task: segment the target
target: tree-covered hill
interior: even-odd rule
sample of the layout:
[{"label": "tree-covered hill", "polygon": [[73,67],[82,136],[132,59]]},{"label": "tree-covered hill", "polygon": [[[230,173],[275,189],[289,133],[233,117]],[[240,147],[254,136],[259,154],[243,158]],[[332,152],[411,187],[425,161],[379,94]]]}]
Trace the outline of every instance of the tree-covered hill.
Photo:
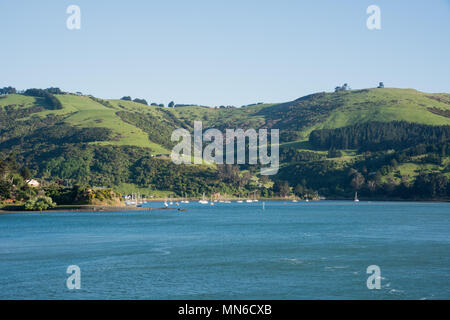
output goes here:
[{"label": "tree-covered hill", "polygon": [[[422,186],[439,181],[438,192],[424,192],[425,198],[447,198],[447,181],[450,176],[448,146],[450,120],[450,93],[431,94],[409,89],[380,88],[357,90],[341,90],[331,93],[316,93],[285,103],[251,105],[239,108],[211,108],[200,106],[165,107],[147,104],[143,99],[102,99],[90,96],[65,93],[57,88],[44,89],[29,89],[18,95],[14,89],[0,96],[0,160],[14,156],[21,165],[30,168],[33,176],[45,180],[60,180],[67,184],[80,184],[113,187],[124,192],[136,189],[152,192],[195,195],[220,191],[236,195],[255,191],[267,196],[297,193],[298,197],[316,193],[329,197],[348,197],[357,189],[363,197],[388,197],[405,198],[409,192],[419,199]],[[245,165],[228,169],[212,166],[176,166],[168,160],[154,155],[169,154],[173,144],[170,139],[173,129],[184,128],[192,132],[194,121],[203,121],[203,129],[214,128],[223,130],[227,128],[267,128],[280,129],[281,149],[281,170],[277,176],[261,178],[256,167]]]}]

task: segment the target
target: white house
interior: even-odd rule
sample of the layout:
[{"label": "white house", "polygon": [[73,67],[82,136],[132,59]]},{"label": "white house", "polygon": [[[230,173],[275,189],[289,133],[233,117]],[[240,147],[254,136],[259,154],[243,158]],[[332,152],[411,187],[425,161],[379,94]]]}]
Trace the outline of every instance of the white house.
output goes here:
[{"label": "white house", "polygon": [[40,185],[40,183],[34,179],[29,179],[31,180],[26,180],[27,185],[31,187],[39,187]]}]

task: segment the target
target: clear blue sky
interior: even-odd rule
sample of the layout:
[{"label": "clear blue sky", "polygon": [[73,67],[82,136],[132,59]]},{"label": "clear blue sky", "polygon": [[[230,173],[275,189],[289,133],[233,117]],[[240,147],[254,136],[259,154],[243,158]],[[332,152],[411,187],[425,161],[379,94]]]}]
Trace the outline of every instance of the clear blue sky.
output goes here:
[{"label": "clear blue sky", "polygon": [[[347,82],[353,88],[375,87],[380,80],[388,87],[414,88],[428,92],[450,92],[450,0],[415,1],[397,0],[320,1],[208,0],[97,1],[78,0],[30,1],[0,1],[0,27],[2,34],[0,49],[0,86],[12,85],[19,89],[56,86],[68,91],[78,91],[104,98],[117,98],[128,95],[158,102],[195,103],[209,105],[241,105],[256,102],[280,102],[294,99],[309,93],[332,90],[337,85]],[[371,31],[366,28],[366,7],[375,3],[381,8],[382,30]],[[72,3],[81,7],[81,30],[70,31],[66,27],[66,7]]]}]

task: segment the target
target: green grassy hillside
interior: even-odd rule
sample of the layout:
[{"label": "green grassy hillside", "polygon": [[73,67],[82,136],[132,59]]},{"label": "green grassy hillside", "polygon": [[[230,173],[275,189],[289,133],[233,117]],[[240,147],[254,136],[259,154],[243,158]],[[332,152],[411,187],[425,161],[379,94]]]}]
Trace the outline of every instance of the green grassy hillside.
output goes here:
[{"label": "green grassy hillside", "polygon": [[281,130],[286,131],[288,135],[284,141],[301,140],[306,139],[312,130],[325,128],[329,129],[342,127],[372,121],[381,121],[385,122],[405,120],[409,122],[433,125],[450,125],[450,118],[448,114],[450,109],[449,94],[429,94],[410,89],[398,89],[385,88],[381,89],[372,89],[354,90],[335,93],[319,93],[303,97],[291,102],[280,104],[264,109],[259,114],[266,115],[266,122],[272,127],[277,127]]},{"label": "green grassy hillside", "polygon": [[[35,116],[44,118],[50,115],[54,115],[61,116],[65,123],[81,128],[90,128],[95,127],[111,129],[115,136],[110,141],[100,142],[101,144],[114,145],[124,145],[151,148],[154,153],[168,153],[168,150],[160,145],[149,140],[148,134],[139,128],[124,121],[117,115],[117,112],[126,110],[118,105],[113,104],[113,108],[107,107],[86,96],[66,95],[56,95],[63,105],[63,109],[57,110],[44,110],[16,120],[28,120]],[[40,100],[37,98],[13,94],[0,99],[0,107],[3,108],[8,105],[15,105],[19,108],[27,108],[40,105]],[[131,102],[132,105],[136,105],[134,111],[141,112],[146,109],[151,108],[140,108],[139,104]],[[122,100],[121,104],[126,105]]]},{"label": "green grassy hillside", "polygon": [[[232,109],[215,109],[195,106],[174,108],[164,108],[144,105],[130,101],[116,100],[102,100],[107,104],[96,101],[87,96],[65,95],[56,95],[63,105],[61,110],[47,110],[40,99],[16,94],[9,95],[0,99],[0,108],[10,105],[24,109],[36,106],[42,106],[43,110],[25,116],[19,120],[29,119],[33,116],[45,117],[49,115],[57,115],[63,117],[63,121],[71,125],[82,128],[98,127],[112,129],[113,139],[100,143],[111,145],[124,145],[151,148],[155,154],[169,153],[170,141],[169,131],[181,127],[192,129],[193,121],[202,121],[204,128],[259,128],[264,127],[280,129],[283,142],[292,142],[305,140],[313,129],[337,128],[370,121],[383,121],[387,122],[397,120],[433,125],[450,125],[450,94],[429,94],[410,89],[394,89],[386,88],[357,90],[335,93],[319,93],[300,98],[294,101],[280,104],[264,104]],[[157,139],[156,134],[164,133],[165,140]],[[136,113],[138,117],[131,116]]]},{"label": "green grassy hillside", "polygon": [[435,108],[442,110],[450,110],[450,104],[444,100],[440,101],[436,98],[441,96],[446,98],[446,95],[439,95],[425,94],[415,90],[409,89],[371,89],[366,90],[347,92],[343,98],[345,102],[343,106],[333,111],[328,119],[322,125],[323,128],[335,128],[371,121],[382,121],[387,122],[397,120],[402,120],[417,123],[435,125],[446,125],[450,124],[450,118],[439,115],[431,112],[430,109]]}]

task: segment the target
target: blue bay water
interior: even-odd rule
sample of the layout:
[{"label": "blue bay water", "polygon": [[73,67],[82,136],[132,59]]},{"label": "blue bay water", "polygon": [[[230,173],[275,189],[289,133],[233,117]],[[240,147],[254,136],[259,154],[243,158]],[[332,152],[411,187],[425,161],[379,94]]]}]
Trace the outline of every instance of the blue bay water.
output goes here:
[{"label": "blue bay water", "polygon": [[[450,299],[450,203],[364,202],[357,203],[342,201],[298,202],[266,201],[264,211],[261,201],[257,203],[202,205],[197,203],[181,204],[188,211],[162,210],[153,211],[18,213],[0,215],[0,299]],[[66,270],[69,265],[78,265],[81,269],[81,290],[69,290],[66,286]],[[369,265],[378,265],[381,270],[381,290],[369,290],[366,285],[367,277],[366,270]],[[162,207],[162,203],[151,203],[146,206]]]}]

